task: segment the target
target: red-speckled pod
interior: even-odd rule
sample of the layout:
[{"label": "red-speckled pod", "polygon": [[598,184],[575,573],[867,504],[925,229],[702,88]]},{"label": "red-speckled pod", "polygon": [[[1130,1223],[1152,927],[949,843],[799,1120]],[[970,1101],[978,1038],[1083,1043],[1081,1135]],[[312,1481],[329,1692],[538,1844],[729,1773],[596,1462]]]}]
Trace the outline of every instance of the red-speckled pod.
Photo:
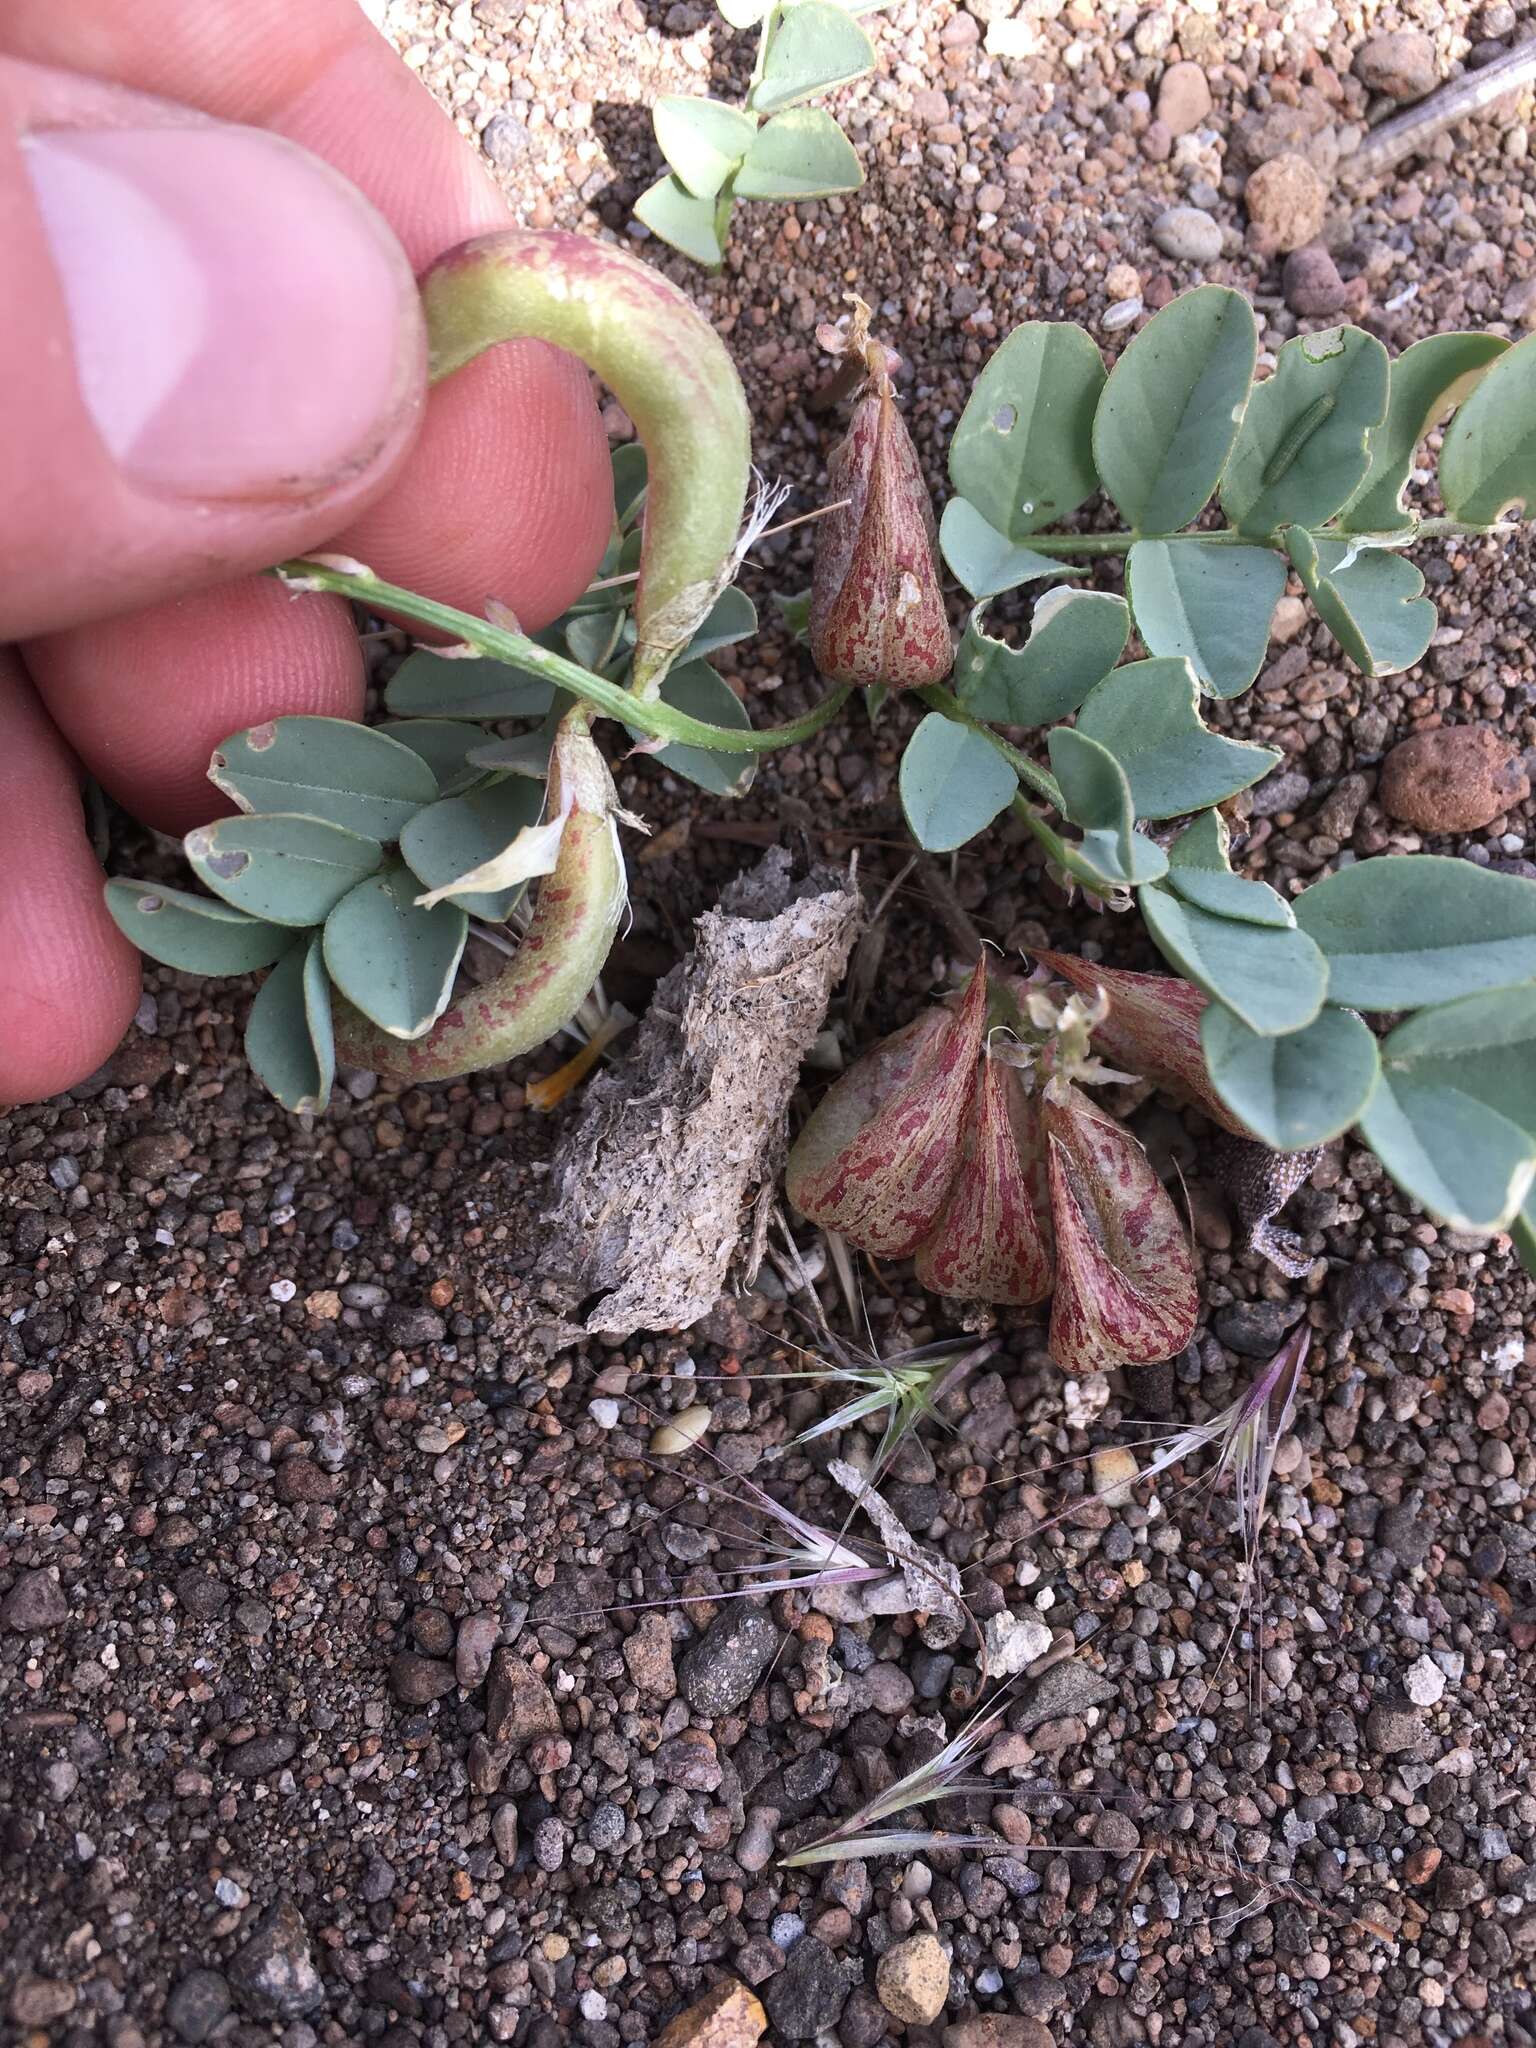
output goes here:
[{"label": "red-speckled pod", "polygon": [[1045,1168],[1037,1100],[1027,1093],[1018,1070],[984,1057],[960,1163],[938,1225],[916,1254],[913,1273],[923,1287],[952,1298],[1018,1305],[1039,1301],[1051,1292],[1053,1274],[1048,1207],[1045,1198]]},{"label": "red-speckled pod", "polygon": [[1174,1204],[1158,1179],[1143,1148],[1130,1132],[1071,1087],[1060,1102],[1044,1097],[1042,1112],[1048,1150],[1051,1209],[1055,1234],[1056,1271],[1048,1349],[1063,1371],[1079,1374],[1162,1360],[1181,1351],[1193,1335],[1199,1307],[1198,1286],[1189,1244]]},{"label": "red-speckled pod", "polygon": [[819,522],[810,617],[810,646],[819,671],[831,681],[907,689],[941,682],[953,668],[953,644],[940,588],[933,509],[917,455],[894,399],[883,349],[872,343],[865,348],[871,383],[856,407],[847,434],[828,464],[828,494],[834,508]]}]

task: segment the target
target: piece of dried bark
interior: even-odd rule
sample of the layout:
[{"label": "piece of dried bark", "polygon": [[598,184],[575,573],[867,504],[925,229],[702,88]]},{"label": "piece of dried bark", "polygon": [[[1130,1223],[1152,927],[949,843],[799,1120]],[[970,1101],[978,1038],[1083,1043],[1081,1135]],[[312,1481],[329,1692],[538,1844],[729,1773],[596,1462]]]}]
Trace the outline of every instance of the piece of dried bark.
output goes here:
[{"label": "piece of dried bark", "polygon": [[820,866],[796,881],[787,852],[777,847],[727,889],[718,909],[697,920],[695,951],[660,982],[629,1057],[593,1081],[553,1163],[540,1274],[574,1301],[602,1294],[585,1319],[588,1332],[622,1338],[639,1329],[684,1330],[713,1309],[735,1266],[749,1277],[760,1258],[785,1146],[785,1112],[803,1057],[815,1038],[858,931],[862,902],[851,876]]}]

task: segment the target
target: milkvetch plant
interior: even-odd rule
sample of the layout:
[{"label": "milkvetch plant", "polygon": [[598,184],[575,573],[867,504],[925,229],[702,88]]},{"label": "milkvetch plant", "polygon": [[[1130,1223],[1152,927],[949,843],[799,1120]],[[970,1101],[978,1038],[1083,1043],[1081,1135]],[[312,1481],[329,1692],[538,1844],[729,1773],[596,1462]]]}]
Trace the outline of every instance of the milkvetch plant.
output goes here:
[{"label": "milkvetch plant", "polygon": [[718,0],[719,12],[733,28],[761,30],[750,86],[742,107],[704,97],[666,94],[653,107],[654,136],[670,170],[636,202],[635,216],[654,234],[709,269],[721,266],[732,213],[738,201],[797,201],[854,191],[864,184],[855,151],[831,115],[807,102],[872,70],[875,51],[855,16],[876,11],[886,0]]},{"label": "milkvetch plant", "polygon": [[[1390,358],[1377,340],[1352,326],[1289,340],[1256,383],[1258,331],[1246,300],[1214,285],[1175,299],[1130,343],[1110,372],[1085,333],[1028,323],[985,366],[948,452],[953,494],[937,527],[939,553],[971,600],[953,656],[942,625],[929,504],[891,383],[892,360],[859,311],[834,343],[866,381],[847,436],[831,462],[831,503],[806,599],[780,600],[835,684],[808,715],[761,731],[707,657],[752,632],[756,615],[733,581],[756,524],[742,521],[751,484],[749,423],[740,383],[719,339],[678,291],[613,246],[520,231],[480,239],[438,261],[422,281],[435,376],[503,340],[536,335],[574,351],[615,390],[641,435],[614,456],[614,523],[607,559],[591,588],[561,620],[535,637],[495,607],[479,619],[385,583],[361,564],[324,559],[282,566],[295,590],[329,590],[444,635],[447,649],[413,654],[390,681],[387,723],[374,730],[302,718],[232,737],[214,758],[212,777],[242,814],[191,834],[187,855],[209,895],[114,882],[108,900],[126,931],[155,956],[194,972],[269,971],[252,1014],[250,1048],[259,1071],[291,1106],[323,1102],[336,1051],[407,1079],[469,1071],[531,1049],[572,1017],[600,967],[624,909],[623,822],[595,733],[608,720],[623,743],[720,797],[742,793],[760,753],[811,737],[837,715],[854,685],[906,693],[924,707],[900,768],[899,792],[918,843],[936,852],[959,849],[1005,813],[1040,842],[1058,879],[1116,908],[1136,906],[1175,975],[1129,979],[1053,954],[1046,964],[1089,1006],[1069,1024],[1108,1065],[1181,1083],[1227,1126],[1278,1150],[1301,1152],[1353,1127],[1430,1213],[1466,1230],[1508,1230],[1536,1256],[1536,884],[1432,855],[1346,863],[1293,898],[1235,871],[1231,801],[1262,779],[1280,757],[1211,730],[1202,709],[1242,693],[1260,669],[1276,602],[1293,572],[1347,658],[1384,675],[1422,657],[1436,625],[1422,579],[1403,552],[1413,541],[1506,531],[1506,515],[1536,497],[1536,337],[1511,347],[1500,336],[1447,335]],[[957,1288],[970,1259],[979,1285],[988,1204],[1008,1201],[1014,1158],[1068,1163],[1091,1181],[1094,1153],[1121,1143],[1099,1112],[1067,1107],[1007,1053],[1028,1054],[1032,1016],[968,1069],[969,1119],[945,1192],[958,1191],[948,1238],[923,1250],[924,1272]],[[455,997],[455,972],[471,919],[527,923],[524,943],[499,979]],[[1421,443],[1447,416],[1437,478],[1444,512],[1423,517],[1410,499]],[[1010,1299],[1040,1286],[1064,1200],[1038,1248],[1014,1239]],[[1048,532],[1102,490],[1127,523],[1117,532]],[[1006,592],[1032,596],[1021,646],[989,630],[989,609]],[[1011,1120],[1038,1089],[1036,1112],[1056,1125],[1050,1146],[1020,1145]],[[1120,1048],[1160,1017],[1170,1073]],[[911,1028],[913,1057],[932,1058],[954,1019],[941,1010]],[[767,12],[771,34],[842,10],[803,0]],[[1123,560],[1124,593],[1079,587],[1088,565]]]}]

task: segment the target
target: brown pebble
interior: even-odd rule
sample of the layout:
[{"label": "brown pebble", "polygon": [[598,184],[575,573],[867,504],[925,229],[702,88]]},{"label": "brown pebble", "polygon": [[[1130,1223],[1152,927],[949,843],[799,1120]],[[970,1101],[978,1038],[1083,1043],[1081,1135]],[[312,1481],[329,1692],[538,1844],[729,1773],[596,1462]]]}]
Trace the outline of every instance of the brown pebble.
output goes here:
[{"label": "brown pebble", "polygon": [[725,1979],[713,1986],[703,1997],[676,2017],[655,2040],[654,2048],[754,2048],[768,2026],[767,2014],[754,1993],[736,1979]]},{"label": "brown pebble", "polygon": [[1212,108],[1212,97],[1205,71],[1196,63],[1183,61],[1170,66],[1163,76],[1157,96],[1157,118],[1174,138],[1190,133],[1206,119]]},{"label": "brown pebble", "polygon": [[493,1654],[489,1676],[485,1732],[489,1742],[521,1748],[536,1736],[562,1733],[558,1711],[549,1689],[525,1661],[503,1646]]},{"label": "brown pebble", "polygon": [[1326,317],[1340,310],[1345,300],[1345,284],[1331,255],[1321,242],[1312,242],[1295,250],[1287,257],[1283,273],[1283,291],[1289,309],[1303,317]]},{"label": "brown pebble", "polygon": [[331,1502],[335,1497],[340,1483],[335,1476],[325,1473],[313,1459],[306,1455],[296,1455],[284,1459],[277,1467],[275,1478],[275,1491],[279,1500],[286,1504],[306,1504]]},{"label": "brown pebble", "polygon": [[1250,219],[1251,238],[1259,248],[1269,252],[1293,251],[1315,240],[1323,227],[1329,189],[1315,168],[1301,156],[1287,153],[1276,157],[1259,167],[1249,179],[1243,195]]},{"label": "brown pebble", "polygon": [[1440,728],[1402,741],[1385,757],[1378,796],[1387,815],[1429,833],[1474,832],[1530,796],[1530,781],[1511,742],[1488,725]]},{"label": "brown pebble", "polygon": [[1435,1873],[1442,1861],[1442,1850],[1437,1846],[1430,1844],[1414,1850],[1403,1860],[1403,1876],[1408,1884],[1416,1886],[1426,1883]]},{"label": "brown pebble", "polygon": [[1356,52],[1352,67],[1357,77],[1370,89],[1400,101],[1416,100],[1434,89],[1439,74],[1432,39],[1420,30],[1398,30],[1372,36]]},{"label": "brown pebble", "polygon": [[452,1667],[445,1663],[413,1652],[402,1652],[392,1660],[389,1673],[390,1689],[399,1701],[408,1705],[424,1705],[443,1697],[455,1689],[456,1681]]}]

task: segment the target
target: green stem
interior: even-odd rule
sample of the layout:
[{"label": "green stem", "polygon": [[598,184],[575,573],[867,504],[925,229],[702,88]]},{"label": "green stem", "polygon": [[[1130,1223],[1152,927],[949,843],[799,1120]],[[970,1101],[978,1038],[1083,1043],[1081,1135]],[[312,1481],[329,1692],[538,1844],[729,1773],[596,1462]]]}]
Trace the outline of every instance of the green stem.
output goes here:
[{"label": "green stem", "polygon": [[1067,844],[1048,824],[1041,813],[1020,794],[1012,799],[1010,807],[1013,814],[1020,819],[1058,865],[1065,866],[1065,857],[1068,852]]},{"label": "green stem", "polygon": [[1053,777],[989,726],[966,711],[951,692],[938,685],[919,687],[913,693],[932,710],[982,736],[1001,754],[1022,780],[1059,811],[1065,809],[1060,788]]},{"label": "green stem", "polygon": [[[1139,541],[1181,542],[1274,548],[1282,545],[1281,535],[1248,534],[1233,526],[1215,530],[1188,530],[1164,534],[1117,533],[1100,535],[1032,534],[1021,544],[1042,555],[1108,557],[1127,553]],[[1359,536],[1325,527],[1314,530],[1325,537],[1349,540],[1364,538],[1395,549],[1406,547],[1419,540],[1480,535],[1492,530],[1444,517],[1423,519],[1417,527],[1389,536]]]},{"label": "green stem", "polygon": [[759,754],[796,744],[822,730],[837,714],[851,693],[846,686],[833,689],[797,721],[760,731],[718,727],[695,718],[660,701],[641,701],[622,687],[545,648],[523,634],[490,625],[487,621],[388,583],[368,572],[357,573],[301,559],[280,564],[272,573],[296,590],[336,593],[374,610],[395,614],[444,633],[483,656],[542,677],[630,727],[670,743],[684,743],[720,753]]}]

